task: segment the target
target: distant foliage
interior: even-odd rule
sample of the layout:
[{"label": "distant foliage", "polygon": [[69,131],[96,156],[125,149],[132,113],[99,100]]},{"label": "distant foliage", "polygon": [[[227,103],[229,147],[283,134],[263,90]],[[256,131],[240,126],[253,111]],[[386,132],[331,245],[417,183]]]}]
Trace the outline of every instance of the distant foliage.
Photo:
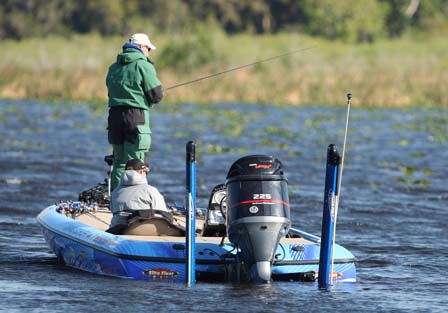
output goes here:
[{"label": "distant foliage", "polygon": [[41,0],[2,0],[0,3],[0,39],[10,38],[15,39],[20,39],[28,37],[43,36],[54,34],[66,33],[70,31],[71,26],[66,16],[75,9],[74,3],[69,1],[59,0],[53,0],[49,1]]},{"label": "distant foliage", "polygon": [[375,0],[362,0],[364,1],[354,0],[337,1],[327,0],[304,0],[304,9],[309,21],[306,26],[309,32],[313,35],[317,35],[332,39],[341,39],[356,42],[371,42],[378,38],[383,36],[385,32],[385,24],[381,23],[386,19],[387,8],[385,3],[379,2]]},{"label": "distant foliage", "polygon": [[448,1],[444,0],[277,0],[1,0],[0,5],[0,39],[10,38],[19,40],[23,38],[96,32],[105,36],[112,35],[128,35],[133,32],[151,30],[152,33],[159,32],[175,34],[183,34],[197,24],[212,20],[219,25],[224,32],[231,34],[245,32],[257,34],[274,33],[281,31],[299,31],[331,39],[355,42],[370,42],[382,37],[398,37],[408,29],[427,29],[445,27],[448,19]]},{"label": "distant foliage", "polygon": [[121,33],[125,24],[125,10],[123,10],[123,5],[122,1],[114,0],[78,0],[76,1],[69,1],[72,5],[72,10],[69,12],[67,21],[70,28],[76,32],[83,33],[98,32],[104,35],[112,35]]},{"label": "distant foliage", "polygon": [[158,61],[158,66],[161,68],[173,66],[179,70],[189,73],[198,67],[213,62],[220,58],[219,53],[214,47],[212,35],[213,32],[208,32],[206,28],[199,26],[192,31],[191,35],[179,37],[172,40],[171,44],[166,46],[163,50]]}]

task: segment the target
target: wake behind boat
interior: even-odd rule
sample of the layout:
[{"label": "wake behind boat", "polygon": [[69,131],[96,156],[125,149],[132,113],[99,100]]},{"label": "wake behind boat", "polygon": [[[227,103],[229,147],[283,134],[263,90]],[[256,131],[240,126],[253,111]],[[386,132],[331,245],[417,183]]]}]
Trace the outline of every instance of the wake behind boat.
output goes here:
[{"label": "wake behind boat", "polygon": [[[207,208],[200,209],[191,208],[196,193],[187,186],[187,207],[170,206],[171,220],[158,215],[136,217],[135,222],[123,235],[117,235],[106,232],[113,217],[108,205],[107,185],[97,186],[80,197],[82,201],[59,203],[46,208],[38,215],[37,220],[42,227],[45,239],[59,260],[72,267],[93,273],[125,278],[184,282],[190,280],[193,273],[193,280],[224,282],[228,281],[251,282],[268,282],[273,280],[314,281],[322,270],[321,242],[320,238],[298,229],[291,227],[287,181],[280,161],[270,156],[252,155],[238,159],[230,168],[224,183],[213,188]],[[346,249],[336,244],[332,246],[334,257],[334,266],[329,273],[332,281],[347,282],[356,282],[355,257]],[[187,166],[187,171],[195,177],[195,171]]]}]

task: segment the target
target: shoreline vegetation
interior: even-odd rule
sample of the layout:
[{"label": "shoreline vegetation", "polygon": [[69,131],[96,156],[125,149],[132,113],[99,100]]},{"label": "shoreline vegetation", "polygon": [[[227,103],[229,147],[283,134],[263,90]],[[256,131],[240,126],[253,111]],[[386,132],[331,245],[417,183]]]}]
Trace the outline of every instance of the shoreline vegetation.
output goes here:
[{"label": "shoreline vegetation", "polygon": [[[158,75],[165,88],[225,70],[299,49],[314,47],[298,53],[167,91],[163,102],[208,104],[227,102],[275,104],[279,106],[300,105],[335,105],[345,101],[345,93],[352,92],[357,105],[365,107],[432,107],[443,108],[448,107],[448,89],[444,86],[448,79],[448,59],[446,55],[448,44],[443,34],[409,34],[394,40],[378,40],[372,43],[353,44],[321,39],[295,33],[282,33],[274,35],[255,35],[243,34],[231,36],[215,30],[204,30],[188,37],[178,37],[161,34],[150,36],[158,48],[149,56],[155,63]],[[21,41],[3,40],[0,64],[0,99],[34,99],[52,101],[87,102],[101,107],[108,101],[105,80],[108,67],[114,61],[126,37],[110,37],[104,38],[99,35],[74,35],[68,38],[57,37],[25,39]]]}]

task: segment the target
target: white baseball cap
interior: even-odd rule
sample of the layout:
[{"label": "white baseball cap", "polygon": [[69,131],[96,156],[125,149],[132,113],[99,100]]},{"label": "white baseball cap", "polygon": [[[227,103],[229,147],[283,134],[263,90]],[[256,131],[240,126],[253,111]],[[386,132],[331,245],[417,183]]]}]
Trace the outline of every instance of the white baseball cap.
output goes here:
[{"label": "white baseball cap", "polygon": [[142,33],[135,33],[137,34],[133,34],[129,40],[129,42],[139,45],[145,46],[153,50],[156,50],[156,48],[151,42],[149,38],[146,34]]}]

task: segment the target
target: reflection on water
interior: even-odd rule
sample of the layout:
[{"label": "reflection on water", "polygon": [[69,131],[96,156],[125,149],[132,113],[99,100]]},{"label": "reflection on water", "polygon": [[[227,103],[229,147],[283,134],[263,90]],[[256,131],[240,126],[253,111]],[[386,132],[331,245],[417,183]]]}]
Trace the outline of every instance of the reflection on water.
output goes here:
[{"label": "reflection on water", "polygon": [[[34,218],[44,207],[60,200],[76,199],[79,192],[104,180],[108,166],[101,160],[111,151],[106,141],[106,114],[93,114],[87,106],[59,104],[46,105],[30,101],[0,101],[0,259],[0,289],[5,309],[12,312],[31,308],[46,307],[46,312],[67,310],[92,312],[104,307],[113,312],[127,308],[158,311],[212,311],[223,312],[244,310],[249,312],[292,311],[320,312],[324,310],[343,312],[356,310],[377,311],[443,311],[442,295],[448,286],[446,275],[448,268],[446,222],[448,215],[447,163],[448,157],[448,117],[444,110],[365,110],[352,106],[337,231],[337,240],[352,251],[358,259],[358,283],[335,285],[330,293],[319,291],[314,283],[275,283],[270,286],[200,284],[189,290],[180,285],[123,280],[97,276],[70,269],[57,263],[47,247]],[[303,107],[280,108],[271,106],[227,104],[209,106],[161,104],[152,111],[153,144],[151,158],[150,182],[158,187],[170,202],[184,203],[185,145],[188,140],[197,141],[198,159],[198,206],[206,206],[212,187],[224,182],[229,167],[239,157],[250,154],[270,154],[282,160],[288,178],[293,224],[316,235],[320,233],[327,145],[331,143],[341,146],[345,120],[345,108]],[[123,289],[130,295],[123,298]]]}]

